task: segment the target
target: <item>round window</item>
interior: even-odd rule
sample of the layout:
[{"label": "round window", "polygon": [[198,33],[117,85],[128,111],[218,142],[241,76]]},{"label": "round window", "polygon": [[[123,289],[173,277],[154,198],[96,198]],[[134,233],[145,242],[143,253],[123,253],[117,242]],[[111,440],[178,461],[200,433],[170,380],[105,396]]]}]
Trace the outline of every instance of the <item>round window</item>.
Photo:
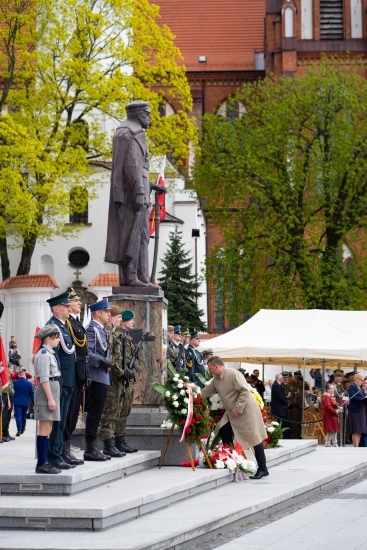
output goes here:
[{"label": "round window", "polygon": [[71,266],[77,268],[81,268],[87,266],[89,262],[90,258],[88,252],[82,249],[78,249],[71,251],[68,258]]}]

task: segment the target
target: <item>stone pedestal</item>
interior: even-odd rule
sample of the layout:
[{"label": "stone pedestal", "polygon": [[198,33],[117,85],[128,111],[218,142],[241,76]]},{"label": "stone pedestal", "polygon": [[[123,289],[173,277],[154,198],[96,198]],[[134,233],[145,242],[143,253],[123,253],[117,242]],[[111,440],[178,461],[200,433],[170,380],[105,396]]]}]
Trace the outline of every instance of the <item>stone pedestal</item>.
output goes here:
[{"label": "stone pedestal", "polygon": [[109,302],[117,303],[123,310],[127,309],[134,312],[135,328],[142,329],[149,332],[150,336],[154,336],[155,340],[142,343],[139,353],[139,370],[136,374],[135,393],[134,404],[140,406],[150,406],[159,405],[162,397],[152,388],[152,382],[164,383],[167,376],[167,301],[162,290],[158,287],[113,287],[113,294],[108,297]]}]

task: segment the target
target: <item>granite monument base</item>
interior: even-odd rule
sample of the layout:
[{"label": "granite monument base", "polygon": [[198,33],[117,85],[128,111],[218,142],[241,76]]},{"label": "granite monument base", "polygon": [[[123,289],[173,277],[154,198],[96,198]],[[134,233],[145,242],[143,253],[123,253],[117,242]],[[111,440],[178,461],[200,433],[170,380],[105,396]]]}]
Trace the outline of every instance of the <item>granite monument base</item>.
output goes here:
[{"label": "granite monument base", "polygon": [[[155,450],[163,452],[165,448],[170,429],[160,427],[167,418],[167,411],[162,407],[138,407],[134,406],[128,418],[126,430],[126,440],[128,444],[141,450]],[[177,466],[183,461],[188,461],[186,445],[179,442],[181,437],[179,430],[174,430],[164,461],[164,466]],[[71,440],[72,445],[85,449],[85,428],[83,423],[79,423],[73,433]],[[198,457],[198,451],[195,445],[191,445],[191,451],[194,459]],[[99,440],[99,448],[103,450],[103,444]]]}]

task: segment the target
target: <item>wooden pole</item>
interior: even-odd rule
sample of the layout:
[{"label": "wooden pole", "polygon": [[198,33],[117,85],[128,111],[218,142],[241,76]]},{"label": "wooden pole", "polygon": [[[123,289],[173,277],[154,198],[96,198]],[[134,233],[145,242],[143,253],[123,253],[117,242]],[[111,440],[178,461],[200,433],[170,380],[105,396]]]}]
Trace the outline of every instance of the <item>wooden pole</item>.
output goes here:
[{"label": "wooden pole", "polygon": [[185,443],[187,451],[188,456],[191,464],[192,470],[195,471],[195,467],[192,455],[190,446],[186,439],[185,438]]},{"label": "wooden pole", "polygon": [[200,447],[203,453],[205,459],[207,463],[209,468],[212,469],[213,469],[213,466],[209,459],[208,455],[205,449],[201,440],[200,441]]},{"label": "wooden pole", "polygon": [[160,470],[163,464],[164,460],[164,459],[170,443],[173,433],[174,429],[174,425],[172,425],[169,434],[167,438],[166,444],[159,463],[158,467]]}]

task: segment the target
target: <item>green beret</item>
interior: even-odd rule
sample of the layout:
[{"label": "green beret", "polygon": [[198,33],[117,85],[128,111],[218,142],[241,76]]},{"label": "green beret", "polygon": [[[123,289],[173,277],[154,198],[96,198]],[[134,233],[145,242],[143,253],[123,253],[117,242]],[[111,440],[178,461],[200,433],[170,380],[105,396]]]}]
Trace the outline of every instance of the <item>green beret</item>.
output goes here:
[{"label": "green beret", "polygon": [[134,318],[134,315],[132,311],[128,310],[124,310],[121,315],[122,321],[128,321]]}]

